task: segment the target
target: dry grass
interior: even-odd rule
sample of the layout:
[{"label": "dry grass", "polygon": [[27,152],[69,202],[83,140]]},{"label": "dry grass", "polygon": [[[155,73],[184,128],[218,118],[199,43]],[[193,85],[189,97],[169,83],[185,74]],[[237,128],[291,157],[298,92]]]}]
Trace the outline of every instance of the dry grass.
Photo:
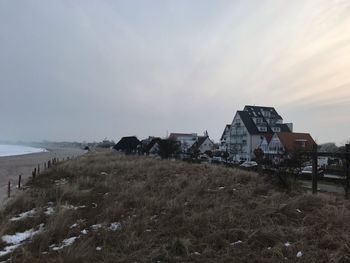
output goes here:
[{"label": "dry grass", "polygon": [[[77,159],[62,163],[43,174],[25,192],[10,203],[0,214],[0,235],[11,234],[35,227],[41,223],[45,223],[45,231],[35,237],[12,254],[11,258],[13,262],[350,262],[350,207],[349,202],[339,199],[335,196],[321,194],[314,196],[304,193],[297,186],[287,192],[280,188],[269,178],[252,173],[223,167],[179,162],[154,160],[149,158],[116,155],[112,153],[92,153]],[[38,213],[33,217],[17,222],[9,222],[10,217],[36,207]],[[64,239],[79,235],[81,237],[72,245],[58,251],[48,248],[53,244],[60,244]],[[102,223],[106,226],[113,222],[121,222],[121,228],[112,232],[105,227],[92,231],[91,225]],[[45,214],[49,201],[55,208],[55,213],[49,216]],[[78,209],[64,209],[66,205],[86,206]],[[300,259],[295,256],[300,250],[304,254]],[[89,230],[86,235],[80,234],[83,229]],[[78,222],[76,228],[69,227]],[[291,246],[284,246],[287,241]],[[99,252],[95,247],[102,247]],[[0,249],[5,245],[0,243]]]}]

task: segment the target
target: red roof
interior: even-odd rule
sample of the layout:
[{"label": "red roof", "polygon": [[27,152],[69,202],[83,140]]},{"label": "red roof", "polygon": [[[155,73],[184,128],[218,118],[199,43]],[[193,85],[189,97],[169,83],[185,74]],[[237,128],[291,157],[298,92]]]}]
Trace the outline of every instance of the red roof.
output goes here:
[{"label": "red roof", "polygon": [[316,144],[310,134],[306,133],[297,133],[283,132],[279,132],[281,133],[276,133],[285,150],[291,152],[297,150],[311,151],[314,145]]}]

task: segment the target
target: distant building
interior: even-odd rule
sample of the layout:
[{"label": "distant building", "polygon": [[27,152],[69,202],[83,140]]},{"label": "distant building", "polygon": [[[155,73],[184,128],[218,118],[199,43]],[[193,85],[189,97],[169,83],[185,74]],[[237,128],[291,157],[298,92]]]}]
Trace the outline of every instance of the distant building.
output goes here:
[{"label": "distant building", "polygon": [[118,151],[122,151],[126,153],[136,153],[141,145],[141,142],[134,136],[130,136],[126,137],[123,137],[113,148]]},{"label": "distant building", "polygon": [[197,152],[200,153],[204,153],[209,151],[213,151],[214,149],[214,145],[213,141],[210,140],[209,136],[199,136],[196,142],[190,147],[188,151],[193,153]]},{"label": "distant building", "polygon": [[309,133],[296,133],[282,132],[280,133],[275,133],[272,138],[269,144],[267,151],[264,151],[265,154],[271,157],[285,155],[291,155],[299,151],[312,151],[314,145],[317,145]]},{"label": "distant building", "polygon": [[273,134],[280,132],[287,132],[291,133],[293,130],[293,123],[283,123],[283,119],[273,107],[255,106],[245,106],[243,111],[237,111],[230,126],[226,124],[221,141],[220,149],[226,149],[231,157],[235,160],[250,160],[255,157],[254,150],[263,145],[267,146]]},{"label": "distant building", "polygon": [[161,140],[161,138],[156,137],[152,137],[152,138],[147,144],[143,146],[143,153],[147,154],[148,155],[158,155],[159,153],[159,143]]},{"label": "distant building", "polygon": [[231,124],[227,124],[225,127],[225,128],[221,137],[220,140],[219,150],[224,151],[226,151],[228,148],[228,143],[230,136],[230,132]]},{"label": "distant building", "polygon": [[197,141],[198,137],[197,133],[170,133],[169,138],[170,139],[174,140],[179,142],[181,146],[181,151],[184,153],[186,153],[193,144]]}]

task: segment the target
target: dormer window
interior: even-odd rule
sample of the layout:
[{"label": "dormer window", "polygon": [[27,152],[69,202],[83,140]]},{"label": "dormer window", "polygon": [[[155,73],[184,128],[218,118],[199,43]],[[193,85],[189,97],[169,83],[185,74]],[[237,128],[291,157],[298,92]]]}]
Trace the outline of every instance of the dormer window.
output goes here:
[{"label": "dormer window", "polygon": [[275,132],[280,132],[281,131],[280,127],[272,127],[272,131]]},{"label": "dormer window", "polygon": [[256,118],[256,122],[257,124],[261,124],[262,122],[262,118]]},{"label": "dormer window", "polygon": [[258,130],[261,132],[267,132],[267,127],[258,126]]},{"label": "dormer window", "polygon": [[271,114],[271,112],[269,111],[262,111],[263,116],[267,118],[270,118]]}]

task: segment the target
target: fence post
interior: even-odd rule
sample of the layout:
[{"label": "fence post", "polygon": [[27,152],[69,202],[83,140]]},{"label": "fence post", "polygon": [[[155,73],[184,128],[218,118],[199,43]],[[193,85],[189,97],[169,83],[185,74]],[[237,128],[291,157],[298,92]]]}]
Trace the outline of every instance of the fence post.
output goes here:
[{"label": "fence post", "polygon": [[22,188],[21,187],[21,176],[23,175],[19,175],[18,182],[18,189]]},{"label": "fence post", "polygon": [[317,144],[315,144],[313,145],[312,156],[312,193],[315,194],[317,193],[317,189],[318,165],[317,147]]},{"label": "fence post", "polygon": [[36,169],[35,167],[32,173],[32,176],[34,180],[36,176]]},{"label": "fence post", "polygon": [[40,164],[38,164],[37,173],[39,176],[40,172]]},{"label": "fence post", "polygon": [[11,190],[11,183],[9,179],[8,184],[8,198],[10,198]]},{"label": "fence post", "polygon": [[345,146],[346,152],[346,183],[345,194],[347,199],[349,198],[348,193],[349,193],[350,179],[349,168],[350,170],[350,144],[346,144]]}]

